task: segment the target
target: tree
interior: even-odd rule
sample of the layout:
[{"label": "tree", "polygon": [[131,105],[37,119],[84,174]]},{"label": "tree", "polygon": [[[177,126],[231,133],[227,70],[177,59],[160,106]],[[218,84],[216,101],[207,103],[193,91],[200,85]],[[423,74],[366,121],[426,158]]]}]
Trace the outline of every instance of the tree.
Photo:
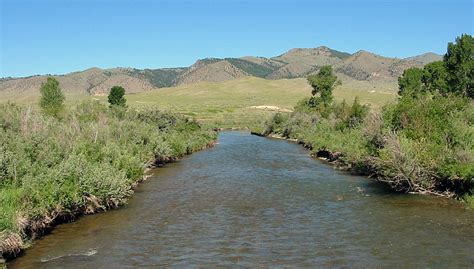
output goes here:
[{"label": "tree", "polygon": [[41,93],[40,106],[45,113],[56,117],[63,108],[63,104],[65,97],[60,89],[58,80],[52,77],[48,77],[46,82],[42,83],[40,90]]},{"label": "tree", "polygon": [[404,96],[408,96],[415,97],[419,95],[420,93],[424,92],[424,88],[422,82],[423,70],[416,67],[411,68],[407,69],[403,72],[402,76],[398,78],[398,82],[399,88],[398,94],[403,97]]},{"label": "tree", "polygon": [[351,108],[349,117],[347,121],[347,127],[352,128],[353,128],[361,124],[364,120],[368,113],[370,108],[366,105],[362,105],[359,100],[359,96],[356,96],[353,103]]},{"label": "tree", "polygon": [[443,61],[436,61],[425,65],[423,70],[422,81],[426,90],[426,91],[434,93],[434,92],[438,92],[443,95],[446,95],[448,92],[447,78],[447,74],[445,64]]},{"label": "tree", "polygon": [[328,106],[332,101],[333,97],[332,92],[335,87],[341,83],[333,73],[332,67],[330,65],[321,67],[321,68],[317,74],[310,75],[307,79],[312,88],[312,93],[313,97],[318,94],[320,95],[320,99],[325,106]]},{"label": "tree", "polygon": [[119,86],[113,86],[110,91],[109,95],[108,96],[108,103],[109,101],[110,105],[115,106],[125,107],[126,105],[126,99],[124,98],[125,90],[123,87]]},{"label": "tree", "polygon": [[444,61],[446,65],[448,86],[450,91],[455,93],[462,94],[471,98],[474,98],[474,38],[470,35],[464,34],[460,37],[456,37],[455,43],[449,43],[448,45],[447,52],[444,57]]}]

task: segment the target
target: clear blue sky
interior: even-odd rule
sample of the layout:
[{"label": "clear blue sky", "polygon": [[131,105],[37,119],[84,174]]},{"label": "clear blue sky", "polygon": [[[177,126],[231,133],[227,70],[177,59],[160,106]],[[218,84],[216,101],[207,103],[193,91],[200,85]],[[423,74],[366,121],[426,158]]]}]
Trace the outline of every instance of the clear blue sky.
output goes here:
[{"label": "clear blue sky", "polygon": [[428,52],[445,53],[447,43],[462,33],[473,33],[473,4],[471,0],[380,0],[270,1],[261,0],[235,1],[198,1],[106,0],[90,1],[68,0],[1,0],[0,77],[11,76],[26,76],[36,74],[61,74],[93,67],[109,68],[114,67],[156,68],[165,67],[188,66],[198,59],[208,57],[236,57],[248,55],[274,56],[296,47],[314,47],[325,45],[341,51],[354,52],[362,49],[386,56],[405,57]]}]

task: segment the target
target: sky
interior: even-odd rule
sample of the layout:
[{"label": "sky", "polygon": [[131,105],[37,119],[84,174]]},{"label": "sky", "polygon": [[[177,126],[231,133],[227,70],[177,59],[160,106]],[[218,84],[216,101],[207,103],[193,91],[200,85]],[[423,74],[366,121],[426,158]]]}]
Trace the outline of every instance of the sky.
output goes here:
[{"label": "sky", "polygon": [[0,0],[0,77],[15,77],[39,74],[62,74],[94,67],[107,68],[118,67],[155,68],[189,66],[198,59],[210,57],[239,57],[248,55],[270,57],[279,55],[292,48],[316,47],[324,45],[337,50],[352,53],[362,49],[384,56],[404,58],[430,51],[441,54],[446,52],[447,44],[463,33],[472,34],[473,28],[473,0],[365,0],[361,1],[339,0],[312,1],[282,0],[185,1],[119,0]]}]

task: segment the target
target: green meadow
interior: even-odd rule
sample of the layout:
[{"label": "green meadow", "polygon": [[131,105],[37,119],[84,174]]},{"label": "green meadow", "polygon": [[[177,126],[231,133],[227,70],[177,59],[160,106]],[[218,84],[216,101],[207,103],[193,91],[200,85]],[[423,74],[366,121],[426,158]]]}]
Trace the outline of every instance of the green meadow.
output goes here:
[{"label": "green meadow", "polygon": [[[252,128],[260,125],[272,115],[279,111],[290,111],[302,98],[311,96],[310,87],[305,79],[301,78],[295,79],[269,80],[251,77],[222,82],[205,82],[168,88],[163,88],[126,96],[127,104],[131,107],[152,107],[181,114],[195,118],[202,123],[221,128]],[[336,88],[334,94],[336,100],[346,100],[350,102],[358,95],[361,102],[377,109],[387,103],[396,99],[396,84],[392,82],[373,82],[349,80],[343,80],[342,85]],[[93,97],[105,102],[107,97]]]}]

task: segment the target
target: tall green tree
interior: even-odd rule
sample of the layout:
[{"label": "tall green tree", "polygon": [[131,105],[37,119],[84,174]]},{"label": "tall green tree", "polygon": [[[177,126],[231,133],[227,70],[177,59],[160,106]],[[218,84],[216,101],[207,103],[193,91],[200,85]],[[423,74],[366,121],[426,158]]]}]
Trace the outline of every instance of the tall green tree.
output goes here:
[{"label": "tall green tree", "polygon": [[40,90],[41,94],[41,98],[39,104],[42,110],[48,115],[57,116],[62,109],[63,109],[63,105],[65,98],[64,94],[63,94],[61,89],[60,89],[58,80],[52,77],[48,77],[46,82],[42,83]]},{"label": "tall green tree", "polygon": [[125,93],[125,89],[123,87],[119,86],[113,86],[110,91],[109,95],[108,96],[108,101],[110,105],[114,106],[125,107],[126,105],[126,100],[124,97]]},{"label": "tall green tree", "polygon": [[327,107],[331,103],[333,99],[332,92],[335,87],[341,83],[337,78],[337,76],[333,74],[333,70],[331,66],[327,65],[322,67],[317,74],[310,75],[307,79],[312,88],[312,93],[313,97],[319,94],[321,102]]},{"label": "tall green tree", "polygon": [[445,64],[443,61],[436,61],[425,65],[423,70],[422,81],[426,90],[433,93],[438,92],[443,95],[446,95],[448,92],[447,78],[447,74]]},{"label": "tall green tree", "polygon": [[444,61],[446,66],[448,86],[450,91],[455,93],[462,94],[471,98],[474,98],[474,38],[470,35],[464,34],[460,37],[457,37],[454,43],[449,43],[448,45],[447,52],[444,57]]},{"label": "tall green tree", "polygon": [[399,89],[398,94],[403,97],[406,96],[416,97],[417,96],[424,92],[424,88],[422,82],[423,70],[416,67],[406,69],[403,73],[402,76],[398,78],[398,83]]}]

